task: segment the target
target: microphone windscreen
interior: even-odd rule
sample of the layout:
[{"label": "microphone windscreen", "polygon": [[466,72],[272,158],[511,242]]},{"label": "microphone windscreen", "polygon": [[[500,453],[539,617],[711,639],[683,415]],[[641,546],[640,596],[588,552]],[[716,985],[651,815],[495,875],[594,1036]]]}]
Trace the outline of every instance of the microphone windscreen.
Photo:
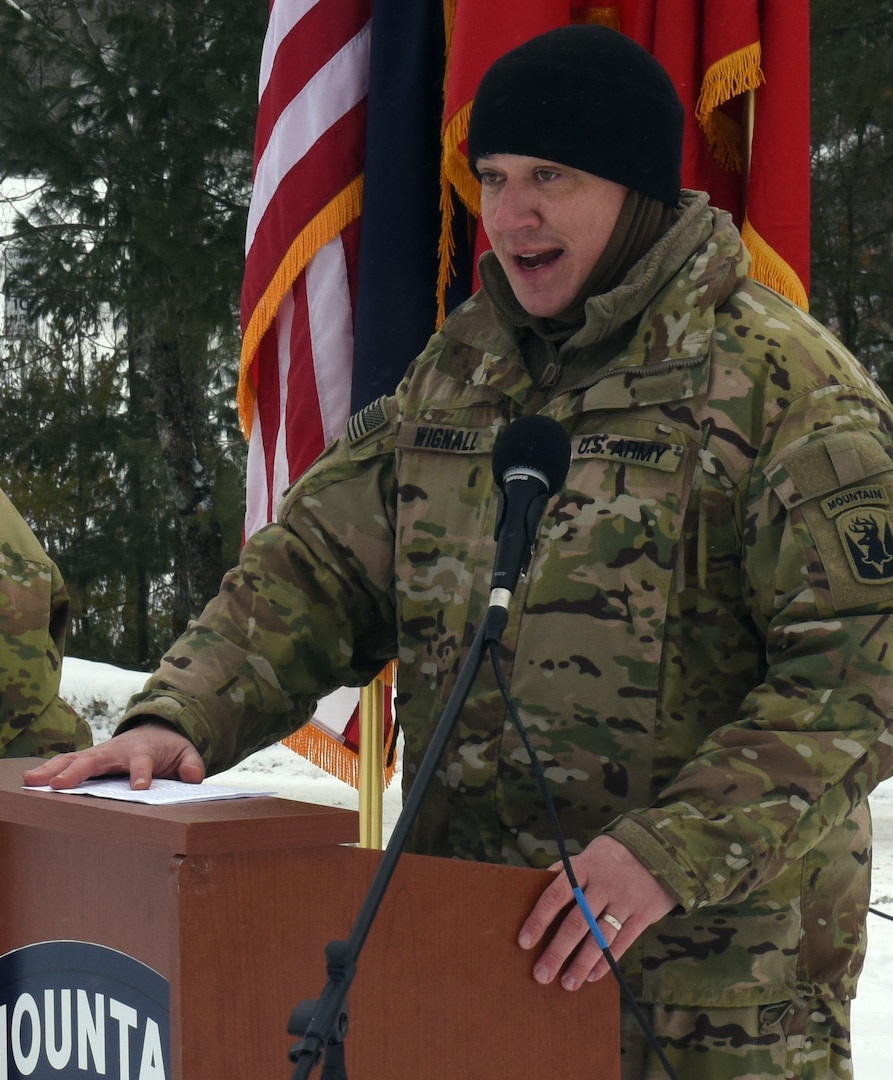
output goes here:
[{"label": "microphone windscreen", "polygon": [[549,495],[553,494],[563,486],[569,469],[571,449],[569,436],[562,426],[552,418],[537,414],[520,416],[509,425],[496,442],[492,459],[494,477],[500,486],[507,470],[520,467],[537,470],[547,478]]}]

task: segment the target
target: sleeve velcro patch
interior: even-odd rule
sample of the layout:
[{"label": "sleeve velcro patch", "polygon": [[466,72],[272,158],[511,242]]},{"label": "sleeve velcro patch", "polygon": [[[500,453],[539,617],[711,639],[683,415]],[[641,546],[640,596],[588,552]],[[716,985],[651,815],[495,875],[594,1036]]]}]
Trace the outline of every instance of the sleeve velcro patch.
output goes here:
[{"label": "sleeve velcro patch", "polygon": [[808,525],[838,606],[871,603],[871,595],[878,586],[893,587],[893,464],[878,439],[869,431],[850,431],[806,442],[785,452],[767,472],[767,476],[788,510],[800,508]]},{"label": "sleeve velcro patch", "polygon": [[787,508],[791,508],[802,502],[837,492],[846,487],[858,484],[893,469],[893,465],[884,448],[873,434],[867,431],[851,431],[802,442],[789,447],[770,464],[766,471],[767,478]]}]

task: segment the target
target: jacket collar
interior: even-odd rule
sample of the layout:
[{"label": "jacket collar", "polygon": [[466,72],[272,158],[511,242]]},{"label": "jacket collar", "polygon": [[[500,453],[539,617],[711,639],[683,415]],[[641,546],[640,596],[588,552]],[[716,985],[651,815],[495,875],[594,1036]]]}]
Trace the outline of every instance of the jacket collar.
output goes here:
[{"label": "jacket collar", "polygon": [[[697,394],[709,375],[707,360],[715,322],[715,308],[727,299],[749,270],[750,259],[729,214],[710,206],[706,193],[684,191],[679,219],[612,290],[586,300],[584,324],[558,349],[558,362],[573,369],[575,382],[558,387],[558,392],[583,391],[586,400],[573,407],[619,408],[687,398]],[[508,290],[501,287],[505,279],[493,253],[486,253],[480,265],[483,287],[444,322],[441,333],[475,349],[478,370],[468,373],[472,382],[484,382],[517,398],[511,387],[528,395],[533,385],[529,377],[519,379],[519,366],[523,367],[522,343],[530,319]],[[588,370],[585,357],[601,353],[616,338],[618,349],[608,364]]]}]

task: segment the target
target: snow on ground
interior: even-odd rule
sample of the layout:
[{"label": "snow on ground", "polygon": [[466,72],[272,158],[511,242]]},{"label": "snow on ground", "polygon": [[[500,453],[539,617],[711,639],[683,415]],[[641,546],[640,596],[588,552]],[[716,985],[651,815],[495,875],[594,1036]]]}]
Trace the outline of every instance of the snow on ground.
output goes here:
[{"label": "snow on ground", "polygon": [[[869,941],[868,956],[853,1011],[854,1080],[889,1080],[893,1046],[893,922],[875,913],[869,914]],[[281,797],[357,809],[357,793],[353,788],[335,779],[279,744],[258,752],[231,769],[214,777],[214,783],[229,783],[236,787],[275,792]],[[141,689],[146,675],[102,664],[68,658],[63,667],[62,694],[91,724],[96,742],[109,737],[131,694]],[[872,906],[893,916],[893,779],[880,786],[871,797],[875,834],[872,898]],[[383,797],[383,826],[386,841],[400,810],[400,770]]]},{"label": "snow on ground", "polygon": [[[213,776],[213,783],[229,784],[244,789],[270,791],[282,797],[326,805],[358,809],[357,789],[331,776],[279,743],[252,755],[231,769]],[[64,660],[61,694],[90,724],[97,742],[110,737],[131,695],[141,690],[147,677],[145,673],[129,671],[105,664],[71,658]],[[386,840],[400,811],[400,766],[384,795],[383,806],[383,830]]]}]

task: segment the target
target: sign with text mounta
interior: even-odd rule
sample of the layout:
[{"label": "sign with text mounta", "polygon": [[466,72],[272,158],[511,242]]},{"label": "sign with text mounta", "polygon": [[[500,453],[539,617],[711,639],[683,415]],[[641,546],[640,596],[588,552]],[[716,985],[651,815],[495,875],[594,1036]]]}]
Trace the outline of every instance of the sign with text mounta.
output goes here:
[{"label": "sign with text mounta", "polygon": [[130,956],[101,945],[65,940],[36,943],[0,956],[0,1080],[34,1078],[58,1080],[96,1078],[123,1080],[167,1080],[170,1076],[170,987],[165,977]]}]

